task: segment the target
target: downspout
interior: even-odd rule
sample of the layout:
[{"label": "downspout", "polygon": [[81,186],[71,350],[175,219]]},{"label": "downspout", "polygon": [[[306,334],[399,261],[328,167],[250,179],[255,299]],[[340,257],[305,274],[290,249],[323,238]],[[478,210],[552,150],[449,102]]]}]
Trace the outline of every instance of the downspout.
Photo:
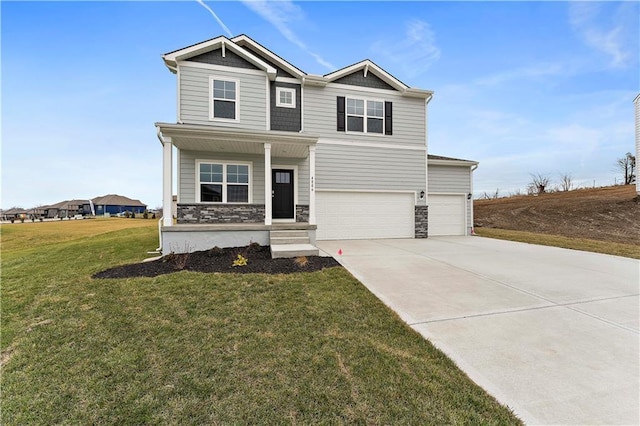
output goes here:
[{"label": "downspout", "polygon": [[[159,247],[154,251],[161,253],[162,251],[162,223],[164,216],[165,212],[163,207],[163,216],[159,219],[158,223],[158,227]],[[157,128],[157,136],[162,145],[163,147],[164,145],[164,141],[163,141],[160,128]]]},{"label": "downspout", "polygon": [[474,226],[474,222],[473,201],[473,172],[478,168],[478,164],[476,164],[470,167],[470,190],[469,194],[471,194],[471,198],[469,199],[470,217],[471,221],[470,232],[471,235],[475,235]]}]

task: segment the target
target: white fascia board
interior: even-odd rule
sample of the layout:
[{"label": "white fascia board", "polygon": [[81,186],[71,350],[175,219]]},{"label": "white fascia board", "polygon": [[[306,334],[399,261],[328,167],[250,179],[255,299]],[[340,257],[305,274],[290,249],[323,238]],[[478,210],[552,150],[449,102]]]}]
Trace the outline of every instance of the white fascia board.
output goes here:
[{"label": "white fascia board", "polygon": [[318,75],[312,74],[305,75],[302,80],[303,84],[303,85],[308,86],[325,87],[327,85],[328,81],[325,77]]},{"label": "white fascia board", "polygon": [[300,79],[306,75],[306,73],[285,60],[250,38],[244,34],[230,39],[239,46],[249,45],[271,61],[295,77]]},{"label": "white fascia board", "polygon": [[412,88],[408,88],[404,91],[403,95],[409,97],[421,98],[428,99],[432,97],[434,93],[433,91],[422,89]]},{"label": "white fascia board", "polygon": [[406,85],[381,68],[370,60],[365,60],[352,65],[324,76],[329,82],[333,81],[353,73],[361,69],[367,68],[369,72],[372,72],[388,84],[398,90],[403,92],[409,88]]},{"label": "white fascia board", "polygon": [[253,64],[268,74],[270,80],[275,80],[276,74],[276,69],[262,60],[234,43],[234,42],[223,36],[182,49],[166,54],[162,56],[165,63],[170,70],[176,67],[178,62],[218,48],[224,45],[225,49],[229,49],[244,59]]},{"label": "white fascia board", "polygon": [[480,163],[475,161],[461,160],[452,160],[432,159],[428,159],[427,161],[429,165],[455,166],[471,167]]}]

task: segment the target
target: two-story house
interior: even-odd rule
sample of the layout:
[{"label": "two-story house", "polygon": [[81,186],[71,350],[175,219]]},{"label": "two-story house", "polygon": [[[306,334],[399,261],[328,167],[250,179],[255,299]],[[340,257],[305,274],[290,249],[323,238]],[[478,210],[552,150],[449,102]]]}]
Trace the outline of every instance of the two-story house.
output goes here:
[{"label": "two-story house", "polygon": [[173,146],[177,155],[177,224],[168,213],[163,218],[161,236],[163,253],[202,250],[216,246],[223,247],[241,246],[254,242],[274,247],[287,243],[299,243],[297,253],[313,254],[314,241],[328,239],[425,238],[429,235],[465,235],[472,230],[472,170],[478,166],[476,162],[427,155],[427,108],[434,92],[409,87],[368,59],[323,76],[307,74],[245,35],[229,38],[222,36],[162,55],[165,64],[177,77],[177,123],[155,123],[163,148],[163,210],[170,213],[172,204]]}]

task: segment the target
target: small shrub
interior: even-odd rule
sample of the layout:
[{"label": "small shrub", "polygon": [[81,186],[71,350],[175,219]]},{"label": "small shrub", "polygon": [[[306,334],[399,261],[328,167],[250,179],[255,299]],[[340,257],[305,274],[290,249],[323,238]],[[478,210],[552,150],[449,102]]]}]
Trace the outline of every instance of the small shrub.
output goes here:
[{"label": "small shrub", "polygon": [[299,267],[303,267],[307,265],[308,261],[308,258],[305,256],[299,256],[294,259],[295,264]]},{"label": "small shrub", "polygon": [[237,257],[233,262],[232,266],[235,267],[240,267],[245,266],[248,264],[248,260],[246,257],[239,253],[237,256]]},{"label": "small shrub", "polygon": [[143,214],[143,218],[146,219],[148,219],[149,216],[147,211],[146,210]]},{"label": "small shrub", "polygon": [[261,247],[259,243],[255,242],[251,242],[248,246],[247,248],[247,252],[256,252],[260,251]]},{"label": "small shrub", "polygon": [[189,258],[190,253],[179,254],[172,252],[167,255],[163,257],[163,262],[167,262],[173,265],[176,270],[182,270],[185,268]]},{"label": "small shrub", "polygon": [[208,250],[208,255],[211,257],[220,257],[224,255],[225,253],[224,249],[221,248],[217,246],[214,247]]}]

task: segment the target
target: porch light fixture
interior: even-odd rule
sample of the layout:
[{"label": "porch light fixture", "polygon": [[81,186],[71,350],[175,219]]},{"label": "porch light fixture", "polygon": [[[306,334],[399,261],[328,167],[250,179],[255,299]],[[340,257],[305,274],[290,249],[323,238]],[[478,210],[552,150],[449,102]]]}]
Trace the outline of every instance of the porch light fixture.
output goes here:
[{"label": "porch light fixture", "polygon": [[424,199],[425,195],[425,191],[423,190],[422,190],[419,195],[419,199],[421,200]]},{"label": "porch light fixture", "polygon": [[472,199],[472,195],[470,192],[467,196],[467,200],[471,200]]}]

